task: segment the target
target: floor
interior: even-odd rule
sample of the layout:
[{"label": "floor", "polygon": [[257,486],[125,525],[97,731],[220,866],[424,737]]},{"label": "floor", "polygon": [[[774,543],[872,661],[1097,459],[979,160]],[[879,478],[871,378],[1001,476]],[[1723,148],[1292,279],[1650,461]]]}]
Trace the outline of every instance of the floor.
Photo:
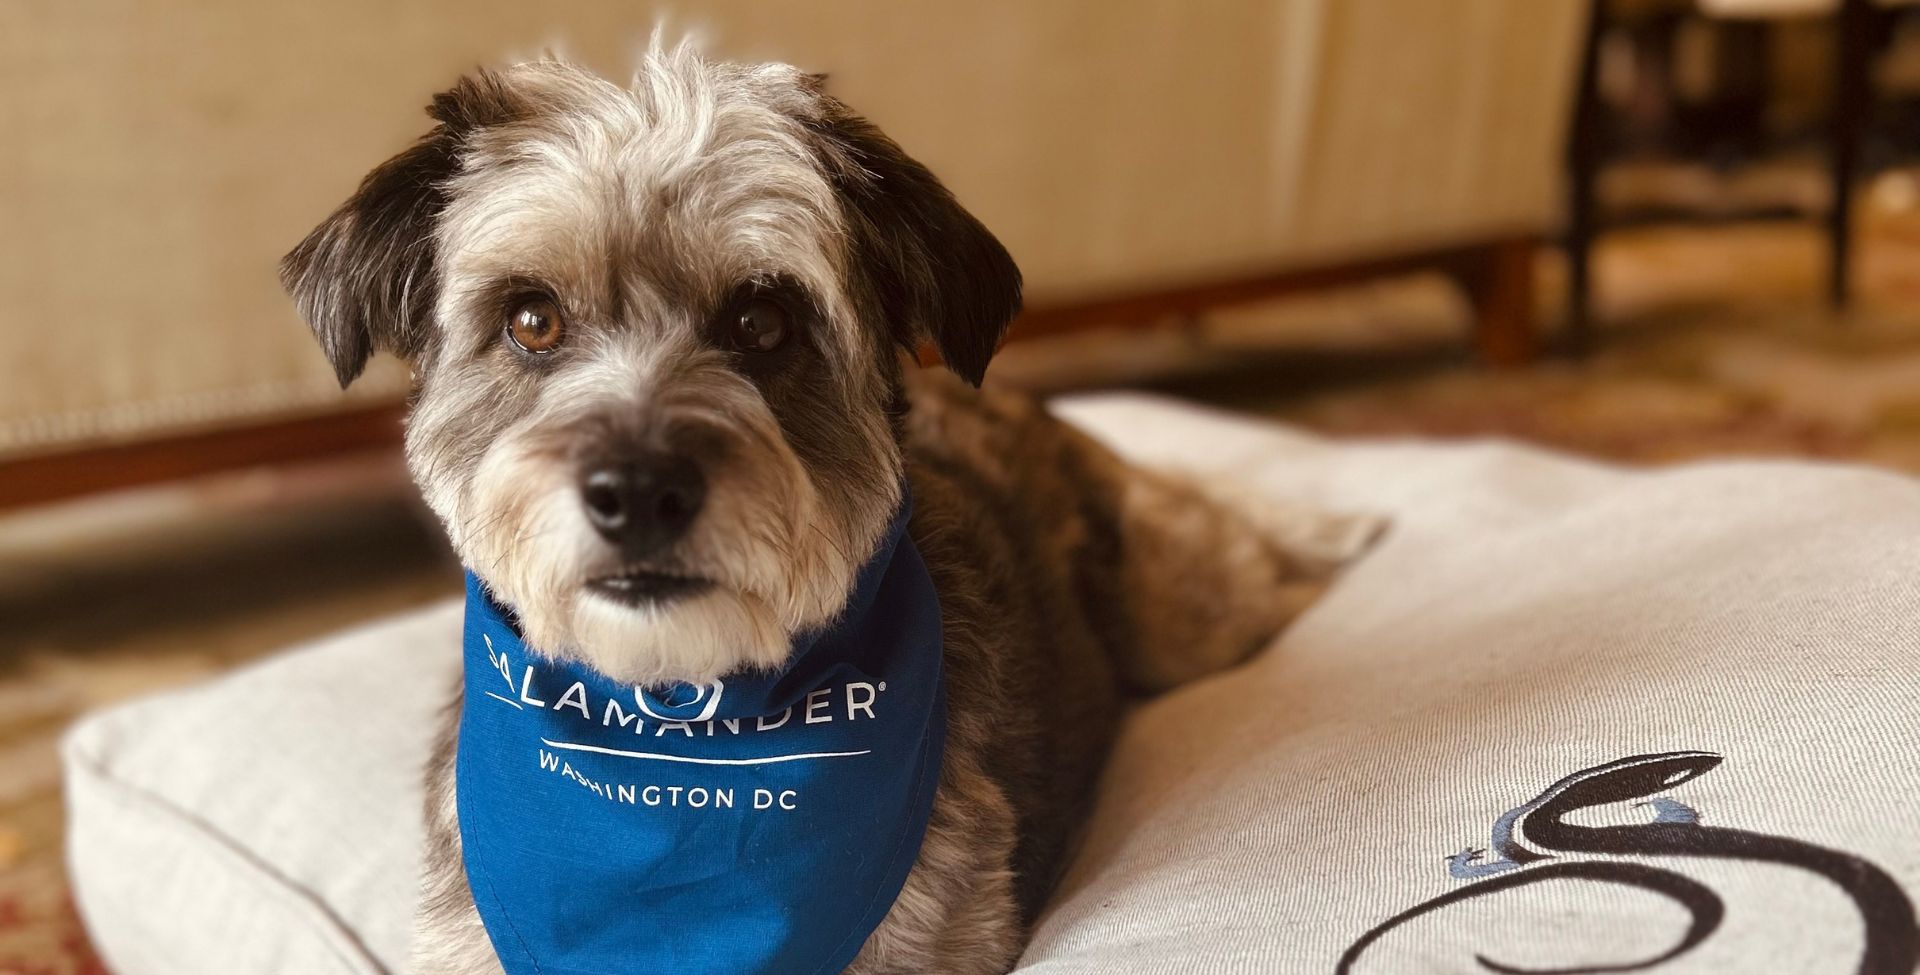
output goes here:
[{"label": "floor", "polygon": [[281,646],[454,593],[459,573],[433,526],[408,499],[398,466],[383,457],[318,473],[321,484],[264,473],[101,501],[0,521],[0,736],[0,975],[104,975],[67,900],[61,853],[62,810],[56,745],[61,731],[76,715],[107,703],[203,679]]},{"label": "floor", "polygon": [[[1727,453],[1809,455],[1920,470],[1920,216],[1886,211],[1865,220],[1857,308],[1838,318],[1819,305],[1820,240],[1810,227],[1792,224],[1640,232],[1608,239],[1598,261],[1604,340],[1590,359],[1495,373],[1466,361],[1458,341],[1467,314],[1459,297],[1438,280],[1416,279],[1227,314],[1145,336],[1090,336],[1048,346],[1015,346],[996,367],[998,379],[1046,391],[1109,385],[1139,386],[1273,416],[1337,435],[1509,436],[1626,462],[1660,462]],[[74,715],[113,701],[201,679],[289,643],[456,593],[458,570],[391,457],[369,457],[298,472],[259,472],[0,518],[0,861],[0,975],[80,975],[102,972],[70,907],[62,871],[57,739]],[[1562,270],[1550,254],[1542,257],[1542,315],[1551,321]]]}]

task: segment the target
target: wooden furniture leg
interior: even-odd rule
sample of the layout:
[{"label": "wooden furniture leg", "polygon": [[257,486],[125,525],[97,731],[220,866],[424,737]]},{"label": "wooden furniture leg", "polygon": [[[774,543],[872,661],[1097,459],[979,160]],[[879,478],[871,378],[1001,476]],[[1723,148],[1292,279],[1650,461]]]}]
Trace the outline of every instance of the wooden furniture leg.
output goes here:
[{"label": "wooden furniture leg", "polygon": [[1854,181],[1862,120],[1868,106],[1871,12],[1869,0],[1842,0],[1835,24],[1835,75],[1832,107],[1830,157],[1831,206],[1828,216],[1829,246],[1829,301],[1836,310],[1846,307],[1850,296],[1849,270],[1852,247],[1852,213]]},{"label": "wooden furniture leg", "polygon": [[1591,314],[1591,253],[1596,230],[1595,197],[1598,166],[1602,144],[1599,129],[1601,123],[1598,90],[1598,45],[1605,29],[1604,0],[1593,0],[1576,85],[1576,102],[1567,143],[1567,212],[1564,245],[1568,271],[1565,346],[1569,354],[1583,356],[1593,345]]},{"label": "wooden furniture leg", "polygon": [[1496,367],[1512,367],[1526,364],[1536,359],[1540,344],[1534,324],[1534,262],[1536,249],[1531,241],[1517,240],[1493,243],[1466,259],[1455,274],[1466,290],[1474,312],[1473,345],[1481,360]]}]

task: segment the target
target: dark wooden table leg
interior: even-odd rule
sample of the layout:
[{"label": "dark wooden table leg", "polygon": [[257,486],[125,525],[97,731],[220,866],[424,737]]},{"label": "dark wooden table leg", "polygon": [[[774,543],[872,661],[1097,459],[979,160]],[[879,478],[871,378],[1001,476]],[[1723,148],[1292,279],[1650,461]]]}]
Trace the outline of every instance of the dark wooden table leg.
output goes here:
[{"label": "dark wooden table leg", "polygon": [[1597,64],[1599,44],[1605,25],[1603,0],[1594,0],[1590,8],[1567,144],[1567,208],[1564,244],[1568,279],[1565,346],[1570,355],[1583,355],[1592,347],[1591,296],[1591,252],[1596,231],[1595,188],[1602,145]]},{"label": "dark wooden table leg", "polygon": [[1829,246],[1829,301],[1835,309],[1843,309],[1849,301],[1853,195],[1862,120],[1867,110],[1869,58],[1870,0],[1842,0],[1835,25],[1836,59],[1830,138],[1831,205],[1828,216]]},{"label": "dark wooden table leg", "polygon": [[1490,243],[1462,263],[1454,273],[1465,289],[1474,311],[1473,343],[1480,360],[1499,368],[1526,365],[1537,358],[1540,343],[1535,325],[1534,266],[1537,247],[1534,239],[1517,239]]}]

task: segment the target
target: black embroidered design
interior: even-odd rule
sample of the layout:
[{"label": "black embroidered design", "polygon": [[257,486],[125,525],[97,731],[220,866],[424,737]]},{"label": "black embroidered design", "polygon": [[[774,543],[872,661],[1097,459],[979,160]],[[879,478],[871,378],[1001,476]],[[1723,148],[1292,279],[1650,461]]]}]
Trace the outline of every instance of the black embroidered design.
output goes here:
[{"label": "black embroidered design", "polygon": [[[1681,940],[1657,956],[1632,961],[1531,969],[1505,965],[1479,954],[1475,958],[1489,971],[1532,975],[1625,972],[1647,969],[1678,958],[1710,937],[1724,917],[1722,900],[1705,885],[1674,871],[1631,862],[1586,859],[1548,863],[1559,855],[1711,857],[1787,865],[1820,875],[1850,896],[1865,924],[1865,945],[1856,971],[1862,975],[1911,975],[1920,956],[1920,930],[1911,901],[1887,873],[1863,858],[1785,837],[1701,824],[1695,810],[1659,793],[1714,769],[1724,760],[1711,752],[1683,751],[1629,757],[1578,772],[1554,783],[1533,799],[1498,818],[1493,829],[1490,848],[1498,857],[1484,860],[1487,850],[1469,849],[1448,859],[1451,875],[1484,880],[1427,900],[1376,925],[1348,947],[1336,966],[1337,975],[1348,973],[1367,947],[1406,922],[1461,901],[1558,879],[1576,879],[1630,886],[1665,896],[1687,910],[1691,920]],[[1580,826],[1564,820],[1579,809],[1632,800],[1656,813],[1651,823],[1616,826]]]}]

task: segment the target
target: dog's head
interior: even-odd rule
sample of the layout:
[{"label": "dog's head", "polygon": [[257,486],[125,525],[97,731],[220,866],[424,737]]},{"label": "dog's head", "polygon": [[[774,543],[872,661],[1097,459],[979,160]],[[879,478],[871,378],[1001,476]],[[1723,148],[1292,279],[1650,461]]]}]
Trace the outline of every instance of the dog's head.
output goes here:
[{"label": "dog's head", "polygon": [[787,66],[714,64],[685,48],[652,51],[626,88],[559,61],[542,61],[470,77],[432,101],[433,130],[367,176],[357,192],[285,259],[281,276],[345,385],[378,349],[411,361],[417,386],[405,444],[411,469],[462,558],[519,617],[531,645],[634,683],[701,682],[739,668],[779,665],[792,633],[828,622],[841,609],[897,504],[903,464],[894,420],[903,408],[900,351],[930,343],[957,374],[977,384],[1019,302],[1020,274],[1004,249],[918,162],[823,91],[819,79]]}]

